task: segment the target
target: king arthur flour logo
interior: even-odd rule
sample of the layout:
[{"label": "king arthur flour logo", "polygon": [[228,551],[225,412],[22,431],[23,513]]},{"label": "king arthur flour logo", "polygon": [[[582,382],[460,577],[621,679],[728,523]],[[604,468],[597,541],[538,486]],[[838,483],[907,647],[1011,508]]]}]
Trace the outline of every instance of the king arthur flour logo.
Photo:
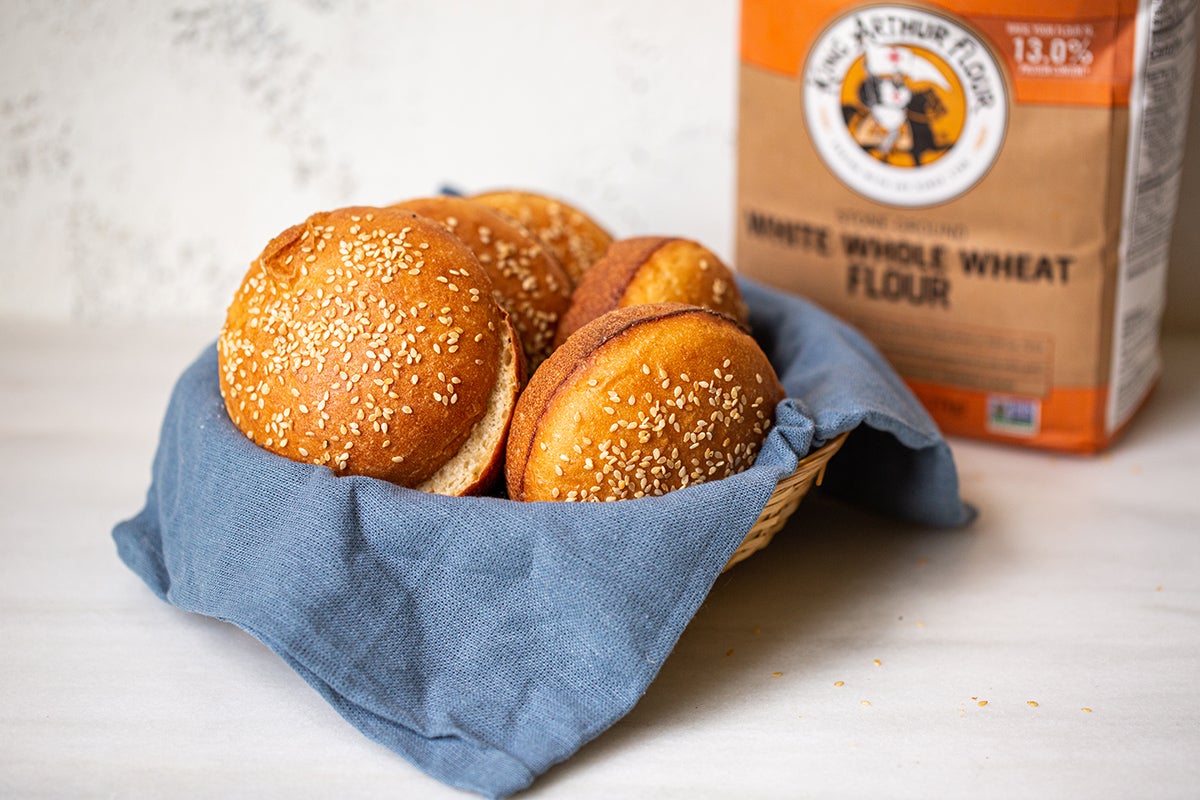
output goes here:
[{"label": "king arthur flour logo", "polygon": [[919,207],[943,203],[965,192],[987,173],[999,152],[1006,130],[1008,106],[1003,76],[992,54],[978,36],[953,19],[912,7],[879,4],[858,9],[835,20],[815,41],[802,71],[803,101],[808,131],[816,149],[831,171],[852,190],[874,201],[894,206]]}]

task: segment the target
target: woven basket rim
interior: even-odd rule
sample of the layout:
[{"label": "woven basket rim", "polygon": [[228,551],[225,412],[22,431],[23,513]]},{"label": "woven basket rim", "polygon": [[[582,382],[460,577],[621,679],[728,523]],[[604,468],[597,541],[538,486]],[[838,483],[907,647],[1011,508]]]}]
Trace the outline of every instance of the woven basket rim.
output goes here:
[{"label": "woven basket rim", "polygon": [[849,435],[848,431],[834,437],[802,458],[793,472],[778,481],[775,488],[756,521],[724,567],[724,571],[767,546],[775,534],[795,511],[799,503],[813,485],[820,485],[829,462],[840,449]]}]

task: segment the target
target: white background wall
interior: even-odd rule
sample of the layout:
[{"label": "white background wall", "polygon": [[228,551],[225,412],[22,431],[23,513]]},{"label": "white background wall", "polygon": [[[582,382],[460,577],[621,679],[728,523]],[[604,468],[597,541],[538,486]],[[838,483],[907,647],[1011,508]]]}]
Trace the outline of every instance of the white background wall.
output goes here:
[{"label": "white background wall", "polygon": [[[738,11],[736,0],[587,0],[480,2],[461,0],[228,0],[0,1],[0,317],[99,320],[154,317],[218,319],[248,263],[274,234],[315,210],[353,203],[382,203],[435,192],[445,183],[469,190],[516,184],[556,193],[590,211],[619,236],[658,232],[693,236],[727,257],[733,252]],[[1168,326],[1200,328],[1200,106],[1193,107],[1184,199],[1172,270]]]}]

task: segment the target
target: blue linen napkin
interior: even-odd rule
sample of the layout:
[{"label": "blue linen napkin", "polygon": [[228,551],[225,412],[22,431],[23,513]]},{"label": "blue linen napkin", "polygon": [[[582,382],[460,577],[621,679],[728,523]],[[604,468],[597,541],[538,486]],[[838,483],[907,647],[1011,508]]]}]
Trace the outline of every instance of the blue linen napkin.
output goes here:
[{"label": "blue linen napkin", "polygon": [[859,427],[827,469],[825,487],[853,502],[927,525],[959,526],[975,513],[960,500],[952,455],[932,421],[880,356],[857,332],[809,302],[742,280],[754,331],[777,369],[789,396],[777,409],[777,423],[753,468],[733,477],[653,498],[604,504],[517,503],[498,498],[454,498],[425,494],[361,476],[337,477],[326,468],[292,462],[259,449],[232,426],[219,396],[216,348],[210,346],[177,382],[166,414],[145,508],[113,530],[119,556],[160,598],[182,609],[233,622],[269,646],[357,728],[447,784],[497,798],[518,791],[625,715],[640,698],[774,489],[812,446]]}]

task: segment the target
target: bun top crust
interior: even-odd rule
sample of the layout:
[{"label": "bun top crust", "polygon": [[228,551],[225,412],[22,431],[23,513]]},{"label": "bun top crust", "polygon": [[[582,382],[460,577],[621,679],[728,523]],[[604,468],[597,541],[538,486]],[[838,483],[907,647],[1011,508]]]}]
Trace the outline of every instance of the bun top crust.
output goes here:
[{"label": "bun top crust", "polygon": [[512,219],[538,237],[557,259],[573,282],[576,287],[590,267],[601,258],[613,240],[610,234],[588,215],[560,200],[531,192],[510,190],[481,193],[471,198]]},{"label": "bun top crust", "polygon": [[635,237],[614,242],[583,278],[573,296],[571,306],[560,322],[555,344],[560,345],[576,330],[593,319],[615,308],[662,302],[675,302],[706,307],[722,312],[744,325],[748,324],[748,312],[732,272],[715,254],[695,241],[676,237]]},{"label": "bun top crust", "polygon": [[757,343],[730,318],[706,308],[670,303],[615,309],[584,326],[550,357],[535,374],[517,404],[508,444],[506,474],[509,497],[518,500],[613,500],[655,495],[739,472],[753,464],[784,392],[772,367]]},{"label": "bun top crust", "polygon": [[394,208],[405,209],[440,222],[472,250],[491,279],[499,302],[508,312],[521,342],[531,372],[550,354],[560,319],[569,307],[573,283],[555,258],[533,235],[485,205],[459,197],[439,196],[409,200],[396,204]]},{"label": "bun top crust", "polygon": [[221,389],[230,418],[251,440],[268,450],[299,461],[326,465],[340,473],[368,475],[414,488],[429,478],[456,454],[486,411],[500,370],[507,321],[492,297],[492,283],[469,248],[435,222],[401,210],[353,207],[313,215],[275,237],[251,265],[230,306],[218,343]]}]

